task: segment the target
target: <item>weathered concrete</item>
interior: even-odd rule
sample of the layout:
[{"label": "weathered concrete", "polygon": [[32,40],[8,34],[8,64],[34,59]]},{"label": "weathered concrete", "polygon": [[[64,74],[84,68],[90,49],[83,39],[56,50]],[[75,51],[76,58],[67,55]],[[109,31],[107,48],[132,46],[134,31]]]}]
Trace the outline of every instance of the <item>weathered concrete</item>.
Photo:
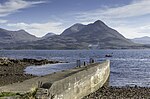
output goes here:
[{"label": "weathered concrete", "polygon": [[37,92],[36,97],[40,99],[42,98],[47,99],[80,99],[89,94],[97,90],[105,84],[109,77],[110,71],[110,62],[108,61],[101,63],[95,63],[81,69],[76,72],[72,72],[64,78],[53,82],[47,82],[42,85]]},{"label": "weathered concrete", "polygon": [[46,97],[43,99],[79,99],[97,90],[101,87],[102,87],[104,83],[108,80],[110,72],[110,66],[109,68],[110,62],[108,61],[100,63],[94,63],[89,65],[85,67],[77,68],[63,71],[51,74],[41,77],[36,77],[22,82],[16,83],[9,85],[1,87],[0,88],[0,92],[4,92],[23,93],[32,92],[30,91],[38,87],[38,82],[40,81],[43,83],[41,87],[41,88],[38,89],[36,96],[41,98],[42,97]]},{"label": "weathered concrete", "polygon": [[37,88],[38,88],[38,82],[41,81],[43,83],[50,82],[54,82],[60,79],[62,79],[71,73],[79,71],[81,68],[76,68],[78,69],[72,69],[68,70],[55,73],[51,74],[41,77],[37,77],[27,80],[26,80],[22,82],[15,83],[8,85],[0,87],[0,93],[3,92],[8,92],[19,93],[23,94],[29,92],[34,89]]}]

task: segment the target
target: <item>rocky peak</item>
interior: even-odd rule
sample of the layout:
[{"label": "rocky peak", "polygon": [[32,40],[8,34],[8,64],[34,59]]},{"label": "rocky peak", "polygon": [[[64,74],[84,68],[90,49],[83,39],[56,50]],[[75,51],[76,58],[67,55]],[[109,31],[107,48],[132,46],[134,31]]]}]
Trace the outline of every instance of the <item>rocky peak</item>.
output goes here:
[{"label": "rocky peak", "polygon": [[21,30],[18,30],[18,32],[27,32],[23,29],[19,29]]},{"label": "rocky peak", "polygon": [[57,35],[54,33],[48,33],[41,38],[43,39],[47,39],[47,38]]},{"label": "rocky peak", "polygon": [[78,24],[75,24],[70,27],[64,31],[61,35],[68,35],[73,34],[78,32],[85,27],[85,25],[77,23]]},{"label": "rocky peak", "polygon": [[89,24],[91,25],[102,28],[104,28],[108,27],[105,23],[100,20],[95,21],[93,24]]}]

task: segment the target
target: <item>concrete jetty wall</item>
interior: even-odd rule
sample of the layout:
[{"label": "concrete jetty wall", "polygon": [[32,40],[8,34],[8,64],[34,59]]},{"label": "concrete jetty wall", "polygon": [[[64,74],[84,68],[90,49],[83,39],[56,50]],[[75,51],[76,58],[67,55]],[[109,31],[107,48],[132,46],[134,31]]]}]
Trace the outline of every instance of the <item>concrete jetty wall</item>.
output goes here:
[{"label": "concrete jetty wall", "polygon": [[48,82],[44,84],[39,88],[37,92],[36,97],[39,98],[43,97],[45,99],[45,98],[54,99],[80,99],[89,94],[97,90],[105,84],[109,77],[110,71],[110,61],[106,61],[102,63],[95,63],[88,65],[90,66],[85,67],[82,69],[78,71],[71,73],[66,77],[64,77],[64,78],[54,82]]}]

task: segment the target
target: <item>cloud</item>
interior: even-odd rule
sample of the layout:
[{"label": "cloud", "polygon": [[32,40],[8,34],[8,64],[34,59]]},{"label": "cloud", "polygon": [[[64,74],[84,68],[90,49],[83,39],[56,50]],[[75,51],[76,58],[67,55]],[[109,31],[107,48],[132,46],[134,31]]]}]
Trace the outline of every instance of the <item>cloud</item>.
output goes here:
[{"label": "cloud", "polygon": [[3,24],[8,22],[8,20],[4,20],[0,19],[0,24]]},{"label": "cloud", "polygon": [[[135,0],[130,3],[130,4],[122,6],[109,7],[109,6],[102,8],[94,10],[87,11],[76,13],[70,14],[69,12],[69,15],[63,15],[68,18],[66,19],[62,19],[66,21],[65,22],[61,22],[63,21],[57,19],[54,21],[52,21],[44,23],[33,23],[31,24],[23,22],[19,23],[10,23],[6,25],[12,28],[12,27],[15,29],[24,29],[33,34],[39,36],[43,36],[45,33],[50,32],[61,33],[66,27],[67,29],[66,24],[69,25],[75,22],[80,22],[86,24],[93,22],[97,20],[101,20],[105,22],[106,22],[107,25],[112,27],[117,30],[126,37],[129,38],[138,37],[144,35],[148,35],[148,33],[150,30],[148,26],[150,26],[150,25],[145,25],[144,21],[143,24],[144,22],[143,26],[138,24],[142,24],[141,23],[135,18],[150,14],[150,0]],[[33,0],[28,1],[22,0],[9,0],[9,1],[2,4],[0,4],[0,17],[6,16],[8,15],[29,7],[42,3],[45,3],[45,1]],[[139,22],[133,22],[133,19]],[[1,23],[5,23],[5,21],[1,21]],[[56,16],[55,15],[52,19],[56,18]],[[148,23],[149,21],[145,22]]]},{"label": "cloud", "polygon": [[[83,12],[75,13],[75,17],[76,21],[79,21],[85,24],[87,24],[93,22],[97,20],[101,20],[103,21],[109,26],[115,29],[128,38],[141,37],[145,35],[148,36],[150,36],[150,26],[148,17],[145,17],[146,15],[150,15],[150,0],[135,0],[130,3],[130,4],[122,6],[110,7],[108,6],[103,8],[87,11]],[[136,20],[139,18],[141,18],[141,20]],[[143,19],[144,17],[147,18],[148,19]],[[147,20],[146,22],[143,20]],[[141,21],[142,20],[144,21]]]},{"label": "cloud", "polygon": [[40,37],[46,34],[47,33],[54,31],[52,32],[57,33],[61,33],[64,28],[62,23],[58,22],[54,22],[50,21],[51,22],[43,23],[35,23],[29,24],[21,22],[23,23],[14,23],[16,24],[11,23],[7,24],[7,26],[12,27],[14,28],[12,29],[24,29],[30,33],[35,35],[39,37]]},{"label": "cloud", "polygon": [[114,18],[122,18],[131,17],[135,17],[145,15],[150,14],[150,6],[149,8],[150,4],[150,1],[148,0],[140,0],[142,1],[138,1],[128,5],[122,7],[114,8],[112,8],[105,11],[107,12],[103,12],[102,15],[106,16],[106,15],[110,17],[111,19],[111,17]]},{"label": "cloud", "polygon": [[142,30],[149,29],[150,32],[150,25],[146,25],[139,28]]},{"label": "cloud", "polygon": [[31,1],[19,0],[10,0],[4,3],[1,3],[0,6],[0,17],[3,17],[16,12],[22,9],[24,9],[32,6],[35,5],[43,3],[45,3],[45,1],[37,1],[39,0],[35,1]]},{"label": "cloud", "polygon": [[125,36],[127,38],[133,38],[146,36],[150,36],[149,32],[150,30],[150,25],[140,26],[135,26],[137,25],[133,26],[123,25],[119,25],[114,27],[112,28],[114,28],[119,32]]},{"label": "cloud", "polygon": [[127,38],[131,38],[140,37],[144,34],[140,34],[139,32],[139,29],[138,28],[134,28],[126,26],[119,26],[114,28],[116,29],[116,30]]},{"label": "cloud", "polygon": [[94,10],[91,11],[76,13],[76,16],[77,20],[84,21],[82,22],[90,21],[90,22],[94,20],[101,19],[112,19],[127,18],[140,16],[150,14],[150,0],[137,0],[133,2],[132,3],[127,5],[113,8],[111,7],[104,7],[106,8],[102,9],[103,8]]}]

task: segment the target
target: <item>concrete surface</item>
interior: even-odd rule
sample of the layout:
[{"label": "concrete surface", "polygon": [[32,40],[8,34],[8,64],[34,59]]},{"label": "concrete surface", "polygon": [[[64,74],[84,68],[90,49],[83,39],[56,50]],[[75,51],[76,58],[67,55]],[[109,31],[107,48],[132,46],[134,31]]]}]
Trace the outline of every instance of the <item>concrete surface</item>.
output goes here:
[{"label": "concrete surface", "polygon": [[105,84],[109,77],[110,71],[110,62],[108,61],[101,63],[95,63],[81,69],[76,72],[72,72],[69,74],[66,75],[68,76],[64,78],[54,82],[50,82],[50,81],[43,84],[38,90],[36,96],[39,99],[43,98],[46,99],[80,99],[89,94],[96,91],[97,90]]}]

